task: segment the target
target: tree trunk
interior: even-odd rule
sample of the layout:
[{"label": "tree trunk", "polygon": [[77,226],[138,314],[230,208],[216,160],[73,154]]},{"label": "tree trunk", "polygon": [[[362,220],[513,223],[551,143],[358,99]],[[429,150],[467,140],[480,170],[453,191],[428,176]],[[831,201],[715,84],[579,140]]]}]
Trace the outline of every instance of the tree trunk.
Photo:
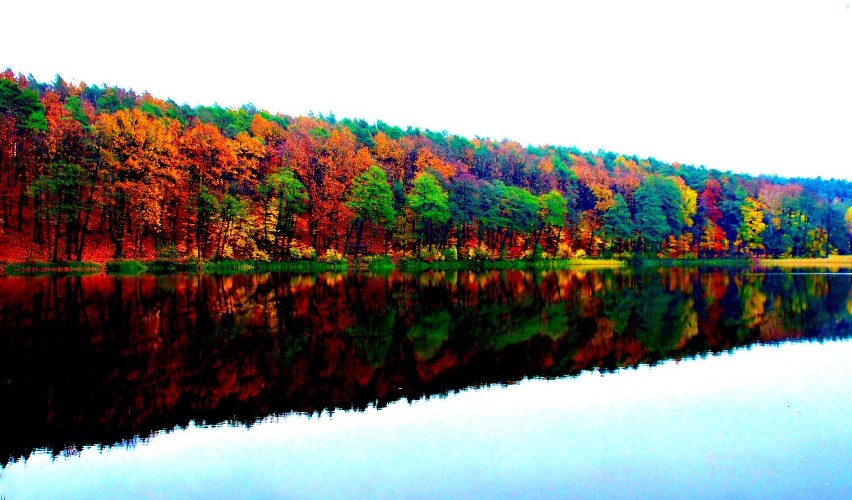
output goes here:
[{"label": "tree trunk", "polygon": [[502,241],[500,245],[500,250],[501,252],[505,249],[507,244],[509,240],[512,235],[511,231],[506,230],[502,239]]},{"label": "tree trunk", "polygon": [[62,216],[60,212],[57,217],[54,234],[53,243],[52,260],[57,262],[58,253],[58,249],[60,237],[60,229],[62,220]]},{"label": "tree trunk", "polygon": [[[351,239],[351,233],[356,227],[359,221],[355,220],[352,224],[348,225],[346,234],[344,240],[343,255],[347,257],[348,253],[349,243]],[[357,254],[356,257],[357,259]]]},{"label": "tree trunk", "polygon": [[136,254],[137,258],[143,258],[142,251],[143,241],[144,235],[147,229],[147,225],[142,224],[144,225],[139,229],[136,241]]},{"label": "tree trunk", "polygon": [[123,248],[125,234],[125,230],[123,217],[119,215],[115,215],[113,220],[109,221],[113,235],[115,246],[114,259],[120,259],[124,257]]},{"label": "tree trunk", "polygon": [[33,203],[33,242],[38,244],[42,244],[42,221],[38,214],[39,210],[41,206],[41,196],[35,196]]},{"label": "tree trunk", "polygon": [[88,224],[92,208],[87,208],[82,225],[79,230],[80,231],[80,235],[78,239],[76,253],[76,259],[78,262],[83,260],[82,259],[86,237],[88,233]]},{"label": "tree trunk", "polygon": [[362,237],[365,222],[364,220],[355,221],[357,225],[356,230],[356,236],[355,253],[354,257],[356,261],[359,256]]},{"label": "tree trunk", "polygon": [[65,260],[68,261],[72,260],[72,254],[74,246],[73,246],[78,234],[79,214],[75,214],[66,219],[65,247]]},{"label": "tree trunk", "polygon": [[386,227],[384,229],[384,252],[386,255],[389,253],[391,240],[392,240],[392,230],[391,230]]},{"label": "tree trunk", "polygon": [[18,203],[18,226],[17,230],[22,232],[23,228],[23,208],[25,204],[25,179],[21,179],[21,184]]}]

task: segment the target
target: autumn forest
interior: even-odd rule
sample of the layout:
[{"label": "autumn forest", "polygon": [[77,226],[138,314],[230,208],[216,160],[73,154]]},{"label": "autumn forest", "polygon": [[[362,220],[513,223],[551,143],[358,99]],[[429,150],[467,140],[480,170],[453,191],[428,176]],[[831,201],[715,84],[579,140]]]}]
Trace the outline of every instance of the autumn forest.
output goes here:
[{"label": "autumn forest", "polygon": [[42,83],[7,70],[0,75],[0,260],[102,261],[121,258],[158,259],[340,260],[351,254],[385,254],[426,260],[463,259],[612,257],[620,258],[813,257],[852,253],[852,182],[837,180],[755,177],[601,151],[591,153],[564,146],[524,146],[514,141],[462,137],[441,132],[322,115],[293,117],[261,111],[249,104],[238,108],[182,105],[115,87],[67,83],[58,76],[53,83]]}]

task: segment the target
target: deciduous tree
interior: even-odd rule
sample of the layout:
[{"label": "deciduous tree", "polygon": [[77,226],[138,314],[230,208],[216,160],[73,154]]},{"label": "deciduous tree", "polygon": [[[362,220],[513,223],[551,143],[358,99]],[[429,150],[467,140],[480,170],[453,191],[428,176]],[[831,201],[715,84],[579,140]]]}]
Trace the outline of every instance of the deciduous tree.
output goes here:
[{"label": "deciduous tree", "polygon": [[430,246],[434,244],[436,239],[436,228],[448,221],[450,216],[448,202],[448,194],[433,175],[428,173],[421,173],[415,178],[412,189],[408,196],[408,205],[416,219],[415,224],[421,233],[424,243]]},{"label": "deciduous tree", "polygon": [[[295,176],[293,171],[287,167],[268,176],[258,189],[263,205],[261,242],[271,242],[272,254],[278,257],[284,256],[288,258],[292,239],[295,233],[295,215],[304,212],[307,200],[307,194],[304,186]],[[275,224],[271,236],[268,230],[269,223],[274,205]],[[266,247],[268,243],[263,243],[261,247]],[[282,241],[284,245],[282,254],[281,247]]]},{"label": "deciduous tree", "polygon": [[624,198],[621,194],[616,194],[614,198],[614,204],[610,209],[606,211],[602,217],[604,235],[616,252],[624,251],[630,247],[630,243],[633,239],[635,230],[627,204]]},{"label": "deciduous tree", "polygon": [[538,244],[542,233],[555,229],[557,233],[555,239],[553,247],[554,251],[557,248],[561,238],[562,230],[565,224],[568,209],[566,200],[562,194],[555,190],[551,190],[539,197],[539,229],[534,242]]},{"label": "deciduous tree", "polygon": [[758,253],[764,249],[761,235],[765,229],[766,225],[763,220],[763,213],[759,201],[748,196],[741,208],[743,221],[740,227],[738,235],[737,243],[744,252],[751,254]]},{"label": "deciduous tree", "polygon": [[109,219],[110,234],[115,246],[114,258],[124,258],[125,238],[129,232],[137,237],[137,252],[141,251],[142,238],[147,231],[157,230],[162,221],[162,203],[182,180],[184,176],[177,168],[178,153],[171,127],[176,126],[174,122],[152,118],[135,108],[130,110],[121,109],[113,114],[100,114],[96,127],[101,146],[102,167],[100,173],[105,195],[104,209]]},{"label": "deciduous tree", "polygon": [[[377,166],[372,166],[353,180],[352,187],[347,204],[355,214],[354,226],[356,231],[355,258],[357,258],[361,246],[363,230],[368,222],[382,227],[387,231],[395,220],[395,214],[393,208],[393,196],[384,171]],[[386,236],[385,241],[389,241]]]}]

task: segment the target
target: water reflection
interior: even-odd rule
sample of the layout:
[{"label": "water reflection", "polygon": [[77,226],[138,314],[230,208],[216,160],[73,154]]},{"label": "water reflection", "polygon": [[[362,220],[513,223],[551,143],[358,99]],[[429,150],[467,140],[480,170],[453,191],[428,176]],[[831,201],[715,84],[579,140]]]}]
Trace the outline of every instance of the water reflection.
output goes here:
[{"label": "water reflection", "polygon": [[4,278],[0,287],[0,399],[7,410],[0,417],[0,463],[40,448],[69,453],[86,445],[127,441],[193,422],[253,422],[273,414],[382,406],[402,398],[413,399],[496,383],[506,384],[528,377],[554,378],[594,369],[606,370],[721,351],[750,344],[795,339],[832,339],[852,336],[852,276],[840,274],[773,274],[670,268],[643,272],[628,270],[559,271],[434,272],[417,275],[254,275],[219,277],[185,275],[141,278],[91,277]]}]

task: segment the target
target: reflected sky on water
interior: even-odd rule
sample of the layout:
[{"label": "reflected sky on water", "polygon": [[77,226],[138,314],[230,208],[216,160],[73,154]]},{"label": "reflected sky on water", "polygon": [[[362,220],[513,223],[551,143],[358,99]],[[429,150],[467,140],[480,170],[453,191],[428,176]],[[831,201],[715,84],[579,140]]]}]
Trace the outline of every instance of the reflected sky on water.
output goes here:
[{"label": "reflected sky on water", "polygon": [[839,498],[852,496],[852,369],[852,340],[756,346],[719,355],[619,370],[613,373],[585,372],[574,378],[528,379],[509,386],[497,385],[357,411],[340,411],[270,417],[254,425],[195,426],[159,433],[147,442],[103,448],[85,447],[75,455],[54,457],[46,452],[9,464],[0,477],[0,493],[9,498],[57,496],[242,497],[447,497],[491,496],[552,497],[814,497]]}]

